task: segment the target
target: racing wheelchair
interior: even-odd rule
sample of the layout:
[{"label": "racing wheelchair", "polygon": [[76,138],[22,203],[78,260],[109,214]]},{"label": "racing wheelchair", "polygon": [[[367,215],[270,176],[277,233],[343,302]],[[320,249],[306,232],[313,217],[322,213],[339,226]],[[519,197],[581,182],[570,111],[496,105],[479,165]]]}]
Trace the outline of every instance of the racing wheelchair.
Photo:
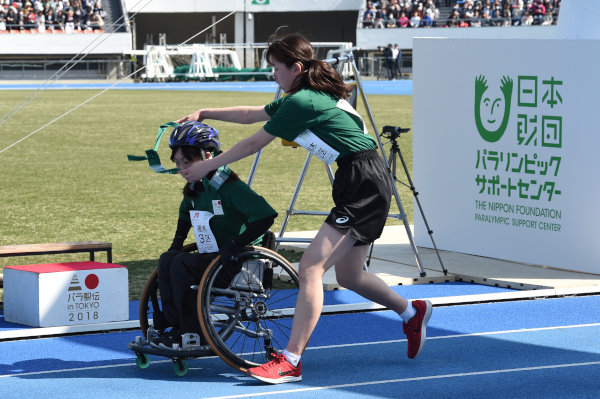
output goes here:
[{"label": "racing wheelchair", "polygon": [[[269,230],[263,240],[263,247],[246,246],[241,254],[241,271],[235,274],[223,267],[218,256],[209,265],[198,286],[191,287],[198,290],[198,316],[203,335],[187,333],[182,335],[181,344],[174,344],[170,347],[152,342],[160,333],[153,324],[154,311],[160,311],[158,280],[158,269],[154,270],[145,286],[140,303],[139,318],[143,335],[127,345],[137,356],[136,362],[139,368],[146,369],[150,363],[150,355],[164,356],[173,360],[175,375],[182,376],[188,372],[187,360],[216,354],[228,364],[241,372],[272,360],[272,355],[284,349],[289,339],[299,283],[298,273],[287,260],[275,252],[275,236]],[[198,248],[195,243],[184,247],[181,251],[192,252]]]}]

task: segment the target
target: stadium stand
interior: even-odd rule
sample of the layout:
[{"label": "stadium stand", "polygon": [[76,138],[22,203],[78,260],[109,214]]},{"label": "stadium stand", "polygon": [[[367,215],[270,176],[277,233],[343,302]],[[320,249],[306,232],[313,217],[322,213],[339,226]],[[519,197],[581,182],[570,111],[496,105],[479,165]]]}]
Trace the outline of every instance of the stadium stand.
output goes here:
[{"label": "stadium stand", "polygon": [[49,34],[60,33],[72,34],[85,33],[103,33],[105,27],[109,26],[124,14],[120,0],[43,0],[28,0],[22,1],[0,0],[0,33],[23,34],[32,34],[45,33]]},{"label": "stadium stand", "polygon": [[401,28],[458,27],[513,26],[526,25],[556,25],[561,4],[561,0],[429,0],[415,0],[411,1],[395,0],[381,0],[377,1],[367,0],[361,13],[362,17],[361,22],[362,28],[369,29]]}]

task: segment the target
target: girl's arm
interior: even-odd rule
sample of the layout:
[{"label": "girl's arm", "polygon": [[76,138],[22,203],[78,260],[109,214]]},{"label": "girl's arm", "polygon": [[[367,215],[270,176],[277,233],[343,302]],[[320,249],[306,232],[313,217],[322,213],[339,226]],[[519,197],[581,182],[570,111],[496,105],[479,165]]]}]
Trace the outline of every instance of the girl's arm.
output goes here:
[{"label": "girl's arm", "polygon": [[263,106],[237,106],[237,107],[205,109],[201,109],[187,116],[176,121],[178,123],[183,123],[189,121],[200,121],[207,119],[244,124],[250,124],[262,121],[266,121],[270,120],[270,116],[265,111]]},{"label": "girl's arm", "polygon": [[277,137],[270,134],[262,128],[253,135],[239,142],[229,149],[218,156],[205,161],[195,163],[189,168],[178,172],[190,183],[199,181],[211,171],[217,169],[222,166],[233,163],[257,152]]}]

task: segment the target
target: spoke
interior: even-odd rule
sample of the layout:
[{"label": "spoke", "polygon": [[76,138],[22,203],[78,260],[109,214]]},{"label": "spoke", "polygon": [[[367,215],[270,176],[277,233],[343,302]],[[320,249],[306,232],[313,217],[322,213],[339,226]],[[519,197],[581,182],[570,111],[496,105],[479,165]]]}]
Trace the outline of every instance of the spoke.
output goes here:
[{"label": "spoke", "polygon": [[[285,349],[285,347],[279,343],[275,337],[274,333],[273,336],[271,338],[280,349]],[[287,336],[282,330],[282,332],[286,338],[288,338],[289,341],[289,336]],[[268,326],[266,324],[266,320],[265,322],[265,328],[268,329]]]},{"label": "spoke", "polygon": [[298,295],[298,292],[295,292],[284,298],[279,299],[276,301],[272,302],[268,302],[268,303],[265,301],[269,307],[274,304],[282,301],[289,298],[293,297],[294,295]]}]

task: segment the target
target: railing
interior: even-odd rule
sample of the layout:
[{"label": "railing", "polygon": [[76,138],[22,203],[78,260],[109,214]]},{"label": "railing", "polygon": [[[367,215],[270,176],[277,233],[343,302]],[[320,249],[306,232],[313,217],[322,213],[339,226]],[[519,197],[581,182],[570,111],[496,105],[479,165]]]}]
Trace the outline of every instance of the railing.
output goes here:
[{"label": "railing", "polygon": [[69,34],[94,33],[98,34],[106,32],[111,33],[119,31],[119,30],[126,31],[129,25],[123,26],[120,24],[105,24],[101,26],[97,25],[89,25],[82,24],[78,25],[70,24],[32,25],[26,24],[4,24],[4,30],[2,25],[0,22],[0,34],[5,33],[17,34],[21,33],[40,34],[50,34],[54,33]]},{"label": "railing", "polygon": [[[457,19],[443,18],[439,18],[431,20],[426,20],[420,19],[418,26],[413,26],[409,18],[407,26],[399,26],[398,20],[392,19],[364,20],[360,20],[361,29],[384,29],[407,28],[451,27],[467,27],[512,26],[547,25],[556,24],[558,18],[551,16],[550,18],[542,16],[535,16],[527,22],[524,22],[521,17],[493,18],[461,18]],[[392,27],[387,27],[392,21],[396,25]]]},{"label": "railing", "polygon": [[[71,60],[28,60],[26,61],[0,61],[0,80],[16,80],[47,79],[51,77],[66,64]],[[121,79],[129,75],[132,69],[132,65],[131,61],[115,59],[116,60],[87,60],[79,61],[77,65],[66,73],[61,79],[83,79],[87,80],[116,79]]]}]

